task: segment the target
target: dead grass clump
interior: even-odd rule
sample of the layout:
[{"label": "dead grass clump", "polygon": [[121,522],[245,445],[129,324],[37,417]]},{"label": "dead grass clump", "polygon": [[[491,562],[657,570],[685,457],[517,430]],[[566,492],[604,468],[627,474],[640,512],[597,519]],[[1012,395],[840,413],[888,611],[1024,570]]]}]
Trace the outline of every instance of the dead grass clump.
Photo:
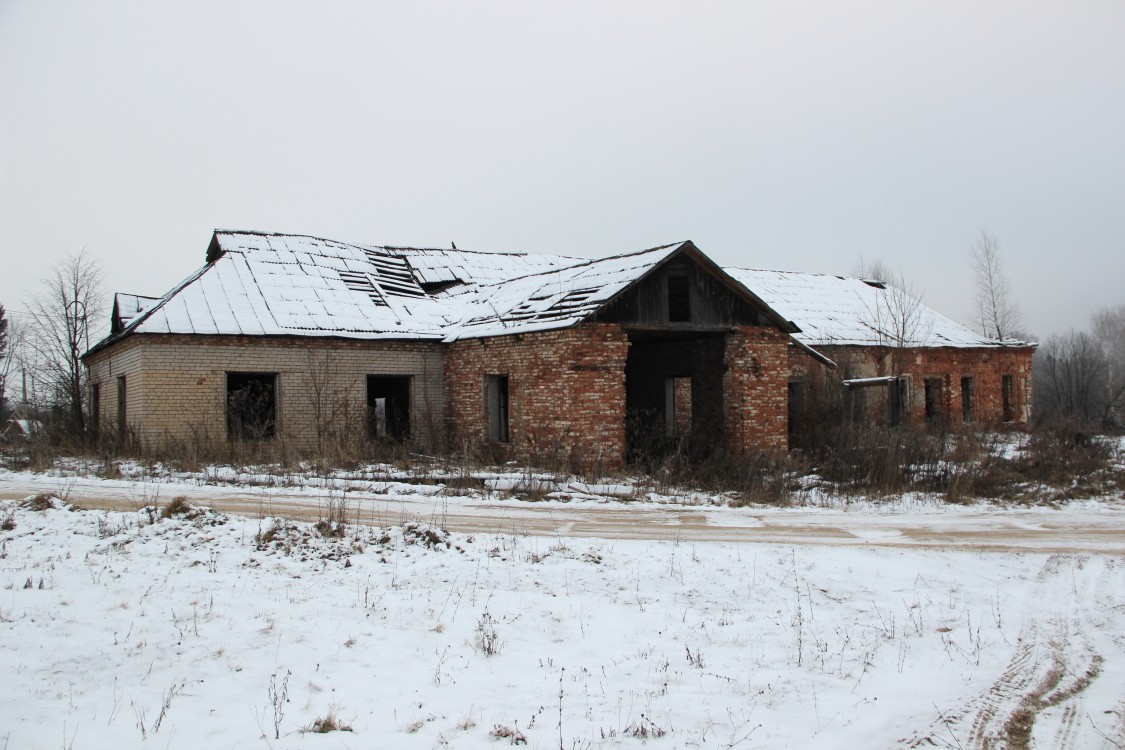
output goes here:
[{"label": "dead grass clump", "polygon": [[512,745],[527,745],[527,739],[517,727],[513,728],[505,725],[495,724],[489,734],[496,739],[508,739]]},{"label": "dead grass clump", "polygon": [[332,521],[324,520],[320,520],[313,526],[324,538],[342,538],[346,536],[347,530],[346,525]]},{"label": "dead grass clump", "polygon": [[622,733],[626,736],[642,739],[655,738],[659,738],[666,735],[667,731],[657,725],[648,718],[642,714],[639,722],[630,723]]},{"label": "dead grass clump", "polygon": [[762,452],[746,456],[731,456],[725,453],[713,455],[694,470],[697,485],[714,492],[734,492],[738,496],[729,503],[736,508],[753,504],[780,505],[791,505],[793,494],[799,486],[798,480],[801,472],[797,460],[782,453]]},{"label": "dead grass clump", "polygon": [[41,493],[22,502],[24,507],[32,511],[39,512],[44,512],[55,508],[55,497],[48,493]]},{"label": "dead grass clump", "polygon": [[349,732],[353,731],[352,727],[339,719],[335,708],[331,708],[325,716],[317,718],[306,728],[302,731],[309,733],[327,733],[336,731]]},{"label": "dead grass clump", "polygon": [[0,531],[10,531],[15,529],[16,525],[13,512],[10,512],[0,517]]},{"label": "dead grass clump", "polygon": [[444,547],[448,549],[451,545],[449,534],[446,530],[421,522],[408,522],[402,526],[403,539],[406,544],[414,544],[433,549]]},{"label": "dead grass clump", "polygon": [[160,510],[160,517],[164,519],[169,519],[175,516],[187,516],[191,514],[194,508],[189,504],[185,496],[178,496],[172,500]]}]

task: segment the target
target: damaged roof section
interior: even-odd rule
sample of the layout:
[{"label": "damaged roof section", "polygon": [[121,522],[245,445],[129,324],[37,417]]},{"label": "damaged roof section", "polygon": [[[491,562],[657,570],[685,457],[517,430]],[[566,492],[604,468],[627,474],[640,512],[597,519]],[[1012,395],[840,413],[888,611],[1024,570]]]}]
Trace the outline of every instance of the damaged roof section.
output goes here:
[{"label": "damaged roof section", "polygon": [[679,243],[634,253],[595,260],[541,255],[355,245],[306,236],[219,231],[214,234],[207,253],[208,264],[160,299],[128,305],[132,317],[122,317],[117,336],[135,333],[338,336],[365,339],[409,339],[443,341],[565,328],[584,320],[613,297],[690,243]]},{"label": "damaged roof section", "polygon": [[161,301],[162,298],[122,293],[115,293],[111,316],[111,333],[116,333],[121,331],[143,312]]},{"label": "damaged roof section", "polygon": [[826,274],[726,268],[727,273],[755,292],[772,308],[788,319],[795,321],[801,330],[793,338],[809,347],[840,346],[886,346],[978,348],[983,347],[1030,346],[1027,342],[1010,340],[1000,341],[983,336],[928,307],[919,300],[888,284],[858,278]]},{"label": "damaged roof section", "polygon": [[[207,251],[207,264],[161,298],[121,294],[115,297],[111,335],[91,352],[131,333],[278,336],[331,336],[364,339],[458,340],[566,328],[586,319],[677,255],[688,256],[740,298],[752,304],[800,346],[830,365],[814,348],[829,345],[885,345],[892,334],[896,289],[858,279],[817,274],[719,268],[689,241],[594,260],[561,256],[357,245],[308,236],[216,230]],[[905,345],[977,347],[1015,344],[988,340],[912,299],[919,320]]]}]

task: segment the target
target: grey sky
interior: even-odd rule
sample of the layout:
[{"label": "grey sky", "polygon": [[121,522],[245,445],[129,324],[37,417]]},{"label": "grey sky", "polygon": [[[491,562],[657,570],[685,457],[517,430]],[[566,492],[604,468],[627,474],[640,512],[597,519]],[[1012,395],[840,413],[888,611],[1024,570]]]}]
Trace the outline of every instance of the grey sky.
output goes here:
[{"label": "grey sky", "polygon": [[200,265],[213,227],[304,233],[363,243],[604,255],[690,238],[723,265],[847,273],[860,257],[881,258],[924,290],[925,302],[966,323],[972,316],[966,249],[984,226],[996,234],[1029,329],[1041,337],[1086,322],[1091,311],[1125,301],[1125,2],[1090,2],[392,3],[0,2],[0,303],[17,309],[52,261],[86,246],[104,268],[108,290],[159,295]]}]

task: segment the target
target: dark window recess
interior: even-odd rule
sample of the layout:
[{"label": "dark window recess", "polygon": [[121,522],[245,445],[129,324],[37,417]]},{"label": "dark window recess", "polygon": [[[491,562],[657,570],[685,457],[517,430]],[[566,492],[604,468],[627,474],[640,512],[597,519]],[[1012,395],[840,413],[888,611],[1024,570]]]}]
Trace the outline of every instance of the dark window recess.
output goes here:
[{"label": "dark window recess", "polygon": [[1002,375],[1002,390],[1003,420],[1007,422],[1015,420],[1014,375]]},{"label": "dark window recess", "polygon": [[486,375],[485,380],[485,402],[488,425],[488,435],[490,440],[506,443],[510,440],[509,427],[509,379],[507,375]]},{"label": "dark window recess", "polygon": [[398,441],[408,439],[411,433],[410,412],[410,396],[411,376],[392,376],[370,375],[367,378],[368,433],[371,437]]},{"label": "dark window recess", "polygon": [[126,376],[119,376],[117,379],[117,424],[118,440],[123,441],[126,435],[127,423],[127,401]]},{"label": "dark window recess", "polygon": [[969,423],[975,421],[975,379],[970,376],[962,376],[961,384],[962,418],[965,423]]},{"label": "dark window recess", "polygon": [[235,373],[227,373],[227,424],[228,434],[232,439],[253,440],[274,439],[276,432],[277,414],[276,381],[277,377],[275,373]]},{"label": "dark window recess", "polygon": [[925,415],[928,421],[938,421],[942,419],[943,384],[941,378],[928,378],[924,380],[925,404]]},{"label": "dark window recess", "polygon": [[668,322],[691,322],[691,301],[689,280],[687,276],[677,276],[667,276]]}]

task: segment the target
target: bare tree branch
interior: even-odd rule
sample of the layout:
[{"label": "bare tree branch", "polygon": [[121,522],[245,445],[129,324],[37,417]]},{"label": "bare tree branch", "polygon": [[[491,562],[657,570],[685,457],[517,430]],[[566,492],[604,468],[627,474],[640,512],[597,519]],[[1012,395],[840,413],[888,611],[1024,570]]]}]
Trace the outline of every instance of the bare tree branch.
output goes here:
[{"label": "bare tree branch", "polygon": [[895,275],[887,274],[891,279],[875,298],[874,305],[868,308],[865,322],[873,331],[879,346],[886,347],[890,352],[890,374],[897,376],[902,374],[905,363],[901,350],[925,345],[932,335],[932,320],[926,315],[922,299],[923,292],[906,279],[900,271]]},{"label": "bare tree branch", "polygon": [[1008,280],[1000,257],[998,239],[984,228],[970,247],[969,255],[976,289],[976,303],[979,326],[983,334],[1001,341],[1012,338],[1015,330],[1021,325],[1022,314],[1017,304],[1013,301]]},{"label": "bare tree branch", "polygon": [[98,314],[101,301],[101,272],[84,250],[77,254],[69,256],[54,267],[52,275],[43,281],[43,290],[27,307],[31,318],[28,347],[35,360],[33,377],[51,405],[61,407],[65,412],[69,427],[79,435],[84,433],[86,425],[85,401],[86,375],[80,356],[89,348],[92,322]]}]

